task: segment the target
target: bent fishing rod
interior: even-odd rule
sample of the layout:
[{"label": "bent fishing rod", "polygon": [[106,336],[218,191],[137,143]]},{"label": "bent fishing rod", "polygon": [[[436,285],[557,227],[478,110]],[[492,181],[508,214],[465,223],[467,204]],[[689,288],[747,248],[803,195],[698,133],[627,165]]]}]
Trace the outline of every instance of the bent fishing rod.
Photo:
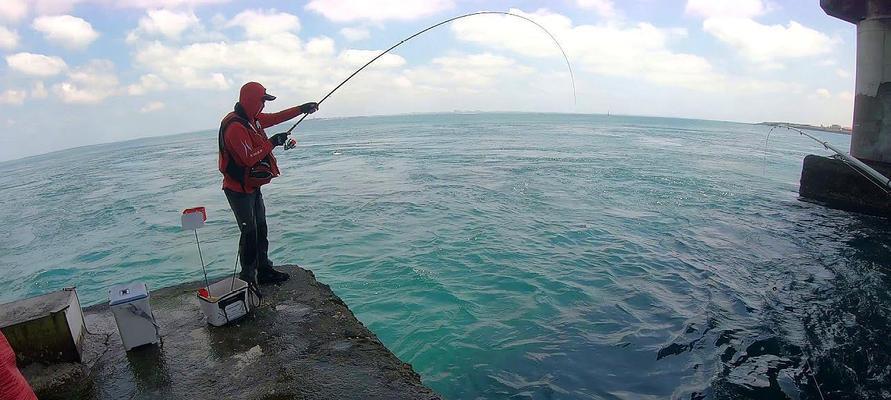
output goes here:
[{"label": "bent fishing rod", "polygon": [[819,143],[827,149],[832,151],[847,165],[862,175],[881,189],[886,195],[891,195],[891,178],[887,177],[868,165],[839,149],[826,141],[821,140],[812,135],[807,133],[800,129],[785,125],[777,125],[779,126],[794,131]]},{"label": "bent fishing rod", "polygon": [[[560,51],[564,58],[569,71],[573,93],[574,104],[577,104],[576,90],[574,81],[574,77],[569,59],[563,48],[552,33],[539,23],[527,17],[520,15],[507,12],[495,11],[479,11],[453,17],[428,27],[407,37],[376,56],[350,75],[316,103],[321,104],[336,91],[365,68],[397,47],[410,40],[428,31],[440,26],[456,20],[479,15],[503,15],[515,17],[529,22],[535,25],[546,33],[551,39]],[[304,114],[286,133],[290,134],[293,130],[298,125],[306,118],[308,114]]]}]

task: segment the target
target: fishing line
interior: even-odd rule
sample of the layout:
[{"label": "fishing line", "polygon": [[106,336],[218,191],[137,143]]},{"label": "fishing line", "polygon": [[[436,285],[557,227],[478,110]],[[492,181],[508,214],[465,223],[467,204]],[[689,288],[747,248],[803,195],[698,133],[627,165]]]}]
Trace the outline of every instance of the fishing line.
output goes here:
[{"label": "fishing line", "polygon": [[[552,33],[539,23],[527,17],[520,15],[507,12],[495,11],[479,11],[453,17],[428,27],[409,36],[379,54],[350,75],[339,84],[321,99],[316,103],[321,104],[337,90],[365,68],[400,45],[428,31],[440,26],[456,20],[479,15],[503,15],[515,17],[532,23],[545,32],[551,39],[561,52],[565,60],[569,71],[573,93],[574,104],[577,104],[576,87],[575,89],[574,77],[569,59],[563,48]],[[309,114],[304,114],[286,133],[291,133],[293,129],[303,121]]]},{"label": "fishing line", "polygon": [[[823,141],[812,135],[807,133],[800,129],[785,125],[775,125],[768,133],[765,143],[765,148],[771,132],[778,127],[786,128],[809,138],[821,144],[825,148],[834,152],[833,158],[839,160],[869,181],[875,185],[887,195],[891,196],[891,178],[889,178],[852,156],[841,151],[827,141]],[[807,349],[805,346],[802,350],[804,354],[804,359],[807,366],[807,372],[813,381],[821,400],[825,399],[821,388],[816,376],[816,372],[810,362],[812,355],[808,353]],[[794,303],[793,298],[793,294],[790,290],[789,295],[790,303]],[[806,333],[805,339],[811,347],[812,345]]]},{"label": "fishing line", "polygon": [[[253,285],[252,283],[248,283],[248,293],[246,299],[253,307],[259,307],[262,302],[262,297],[257,289]],[[241,247],[239,246],[235,257],[233,274],[230,287],[230,292],[234,291],[234,286],[237,275],[239,264]],[[253,304],[250,298],[251,291],[257,298],[257,304]]]},{"label": "fishing line", "polygon": [[763,154],[763,164],[762,175],[766,177],[767,162],[768,148],[768,144],[771,133],[778,127],[776,126],[772,126],[770,130],[768,132],[765,142]]},{"label": "fishing line", "polygon": [[886,177],[862,162],[844,153],[827,142],[819,139],[799,129],[788,126],[786,128],[797,132],[801,135],[805,136],[821,144],[827,149],[836,153],[836,158],[840,158],[847,165],[865,177],[874,184],[887,195],[891,195],[889,191],[891,188],[891,178]]},{"label": "fishing line", "polygon": [[891,179],[883,175],[871,167],[859,160],[843,152],[827,142],[819,139],[807,133],[800,129],[785,125],[776,125],[768,132],[768,136],[764,146],[767,147],[767,141],[774,128],[781,127],[794,131],[819,143],[825,148],[836,153],[833,158],[840,160],[855,171],[866,178],[867,180],[875,185],[887,195],[891,197]]},{"label": "fishing line", "polygon": [[[820,140],[814,136],[807,133],[800,129],[785,125],[774,125],[768,132],[765,142],[765,160],[770,135],[776,128],[781,127],[794,131],[819,143],[825,148],[836,153],[831,157],[842,161],[849,167],[875,185],[887,195],[891,196],[891,178],[886,177],[860,161],[844,153],[827,142]],[[807,351],[807,347],[803,347],[802,350],[805,363],[807,367],[806,374],[809,375],[813,382],[820,399],[826,400],[816,376],[816,372],[809,360],[814,357]],[[794,304],[793,293],[790,289],[789,294],[789,300],[790,304]],[[807,345],[813,347],[813,345],[807,335],[808,334],[804,334]]]},{"label": "fishing line", "polygon": [[813,380],[821,400],[825,400],[822,391],[818,382],[816,378],[814,370],[809,361],[810,356],[806,355],[805,360],[808,367],[809,373],[809,374]]},{"label": "fishing line", "polygon": [[[821,400],[825,400],[821,387],[816,377],[816,372],[810,362],[812,356],[807,349],[808,346],[813,347],[812,343],[806,332],[804,332],[804,339],[807,346],[802,347],[803,358],[807,367],[805,373],[810,376],[813,381],[818,394]],[[794,293],[791,288],[786,291],[788,294],[788,302],[790,306],[794,306],[796,303],[794,300]],[[803,320],[795,316],[799,323],[801,323],[803,329],[805,329]],[[777,291],[777,296],[779,299],[779,290],[775,285],[772,290]],[[795,281],[793,277],[792,285]]]}]

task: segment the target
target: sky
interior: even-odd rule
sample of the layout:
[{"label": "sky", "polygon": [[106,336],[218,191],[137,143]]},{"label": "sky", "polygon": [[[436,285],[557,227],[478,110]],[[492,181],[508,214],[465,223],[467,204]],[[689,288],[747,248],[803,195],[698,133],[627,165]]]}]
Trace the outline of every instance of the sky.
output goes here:
[{"label": "sky", "polygon": [[231,110],[243,82],[258,81],[280,99],[267,105],[268,112],[319,99],[372,56],[420,29],[459,14],[484,10],[508,11],[532,19],[547,28],[562,45],[573,68],[578,101],[574,101],[570,77],[563,56],[545,32],[518,18],[487,15],[462,19],[413,39],[369,67],[326,101],[314,118],[464,110],[599,113],[694,118],[746,122],[776,121],[851,126],[855,62],[855,25],[826,16],[815,0],[553,0],[549,1],[407,0],[315,0],[283,1],[187,0],[1,0],[0,9],[0,161],[85,145],[218,128],[221,117]]}]

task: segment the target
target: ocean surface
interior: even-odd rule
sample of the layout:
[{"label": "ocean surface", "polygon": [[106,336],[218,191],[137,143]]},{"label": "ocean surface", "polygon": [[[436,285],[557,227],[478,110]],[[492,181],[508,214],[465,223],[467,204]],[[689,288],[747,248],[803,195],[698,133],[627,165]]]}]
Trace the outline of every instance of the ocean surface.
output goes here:
[{"label": "ocean surface", "polygon": [[[595,115],[483,113],[306,120],[297,131],[298,149],[276,152],[284,175],[263,188],[270,226],[271,258],[278,263],[296,263],[313,270],[391,350],[420,373],[424,382],[448,399],[821,398],[831,399],[891,398],[891,238],[887,220],[827,209],[797,198],[800,165],[805,154],[828,154],[820,145],[789,131],[775,130],[766,142],[769,127],[711,121]],[[87,305],[106,301],[106,286],[140,280],[155,288],[203,279],[193,236],[180,228],[180,210],[201,205],[208,208],[208,225],[199,232],[209,273],[218,277],[233,271],[238,231],[220,187],[215,129],[202,132],[84,147],[0,164],[0,301],[5,302],[74,285]],[[850,144],[847,135],[815,133],[844,149]]]}]

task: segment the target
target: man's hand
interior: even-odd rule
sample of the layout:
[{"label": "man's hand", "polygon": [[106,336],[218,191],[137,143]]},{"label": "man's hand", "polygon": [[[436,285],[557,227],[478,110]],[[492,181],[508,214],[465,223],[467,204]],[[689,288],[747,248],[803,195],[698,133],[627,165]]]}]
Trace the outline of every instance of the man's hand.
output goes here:
[{"label": "man's hand", "polygon": [[315,112],[319,109],[319,107],[318,103],[314,102],[310,102],[302,105],[300,107],[301,112],[307,114],[311,114]]},{"label": "man's hand", "polygon": [[284,145],[287,141],[289,133],[285,132],[281,133],[276,134],[269,138],[270,143],[274,146],[280,146]]}]

